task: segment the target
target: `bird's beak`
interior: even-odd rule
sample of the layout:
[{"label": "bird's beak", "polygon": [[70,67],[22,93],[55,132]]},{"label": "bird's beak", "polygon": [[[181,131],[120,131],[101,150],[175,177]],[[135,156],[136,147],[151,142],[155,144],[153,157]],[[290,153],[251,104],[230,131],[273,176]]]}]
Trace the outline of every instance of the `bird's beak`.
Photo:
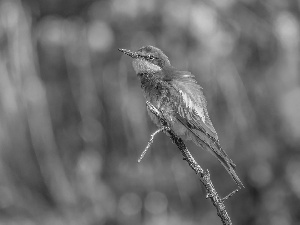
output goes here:
[{"label": "bird's beak", "polygon": [[139,54],[130,50],[124,49],[118,49],[118,50],[127,55],[133,58],[138,58],[139,55],[137,55]]}]

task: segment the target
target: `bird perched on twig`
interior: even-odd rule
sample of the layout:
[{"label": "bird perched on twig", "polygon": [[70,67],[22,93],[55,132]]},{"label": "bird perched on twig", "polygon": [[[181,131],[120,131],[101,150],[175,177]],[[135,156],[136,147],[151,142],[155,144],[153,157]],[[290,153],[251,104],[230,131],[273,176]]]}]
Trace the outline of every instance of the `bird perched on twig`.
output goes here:
[{"label": "bird perched on twig", "polygon": [[[169,59],[160,49],[152,46],[144,46],[136,52],[124,49],[118,49],[123,53],[133,58],[133,66],[135,71],[141,82],[141,86],[144,91],[145,99],[160,111],[172,130],[180,137],[184,140],[191,140],[197,145],[207,150],[215,156],[225,168],[239,187],[243,187],[242,183],[235,171],[235,165],[220,145],[217,133],[208,115],[206,99],[205,98],[200,85],[198,85],[193,75],[187,71],[180,71],[171,66]],[[159,118],[148,110],[148,112],[153,122],[159,127],[161,127]]]}]

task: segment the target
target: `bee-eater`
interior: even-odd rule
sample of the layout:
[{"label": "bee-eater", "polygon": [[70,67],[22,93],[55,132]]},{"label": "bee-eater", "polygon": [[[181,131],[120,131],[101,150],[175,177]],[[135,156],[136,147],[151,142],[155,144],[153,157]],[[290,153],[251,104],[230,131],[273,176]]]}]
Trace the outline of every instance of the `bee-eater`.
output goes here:
[{"label": "bee-eater", "polygon": [[[206,100],[201,87],[190,72],[178,70],[171,65],[167,56],[158,48],[151,46],[146,46],[141,48],[136,52],[124,49],[118,49],[123,53],[133,58],[133,66],[135,71],[141,82],[141,86],[144,92],[145,99],[160,111],[170,127],[174,132],[178,136],[185,140],[192,140],[198,146],[207,150],[215,156],[225,168],[240,188],[244,186],[235,171],[235,165],[220,145],[217,133],[208,115]],[[162,127],[159,118],[148,110],[149,116],[158,127]]]}]

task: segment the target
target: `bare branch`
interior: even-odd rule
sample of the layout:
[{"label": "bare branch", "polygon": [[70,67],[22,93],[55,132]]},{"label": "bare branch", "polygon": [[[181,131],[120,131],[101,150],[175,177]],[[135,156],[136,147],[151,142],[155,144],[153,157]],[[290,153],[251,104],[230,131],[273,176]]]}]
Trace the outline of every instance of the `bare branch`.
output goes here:
[{"label": "bare branch", "polygon": [[138,162],[139,164],[144,157],[147,151],[150,147],[153,142],[155,135],[159,133],[165,129],[163,128],[161,128],[159,129],[152,134],[151,133],[151,137],[146,147],[142,153],[138,160]]},{"label": "bare branch", "polygon": [[238,189],[236,189],[223,198],[223,202],[224,201],[231,197],[240,190]]},{"label": "bare branch", "polygon": [[195,160],[191,154],[188,150],[182,139],[177,136],[170,128],[167,122],[163,117],[162,113],[149,102],[147,101],[146,103],[149,110],[159,118],[161,125],[163,130],[169,134],[172,140],[177,146],[181,152],[183,156],[183,158],[195,172],[199,177],[200,180],[203,184],[206,190],[206,198],[210,198],[211,201],[217,211],[217,214],[220,218],[223,224],[224,225],[232,225],[231,220],[227,212],[224,204],[224,200],[225,200],[232,196],[237,190],[234,191],[228,195],[224,198],[220,198],[210,178],[210,175],[208,170],[205,172],[201,167]]}]

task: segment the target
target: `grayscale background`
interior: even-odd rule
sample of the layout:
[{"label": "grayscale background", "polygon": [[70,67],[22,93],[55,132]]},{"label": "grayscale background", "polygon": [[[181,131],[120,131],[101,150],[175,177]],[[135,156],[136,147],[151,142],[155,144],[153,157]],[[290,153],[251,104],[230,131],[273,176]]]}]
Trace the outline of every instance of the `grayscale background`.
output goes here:
[{"label": "grayscale background", "polygon": [[[168,55],[172,64],[179,69],[191,71],[204,89],[210,115],[219,136],[221,145],[237,165],[237,173],[247,187],[225,202],[233,224],[254,225],[295,225],[300,223],[300,77],[299,73],[300,51],[300,1],[269,0],[265,1],[253,0],[166,0],[113,0],[109,1],[81,0],[0,0],[0,224],[23,225],[175,225],[222,224],[210,201],[205,199],[205,192],[200,182],[169,138],[163,134],[159,134],[143,161],[138,164],[137,160],[156,128],[149,119],[139,82],[131,65],[131,59],[118,52],[118,47],[136,50],[145,45],[152,45],[160,48]],[[235,185],[231,178],[215,158],[189,142],[188,147],[202,167],[209,170],[213,181],[220,195],[224,196],[234,189]]]}]

